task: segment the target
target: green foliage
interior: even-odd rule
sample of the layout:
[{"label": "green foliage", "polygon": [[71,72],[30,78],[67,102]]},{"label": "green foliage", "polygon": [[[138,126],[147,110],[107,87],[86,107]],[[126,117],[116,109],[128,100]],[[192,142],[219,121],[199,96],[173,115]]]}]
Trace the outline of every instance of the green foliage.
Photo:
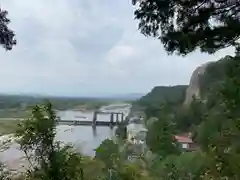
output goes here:
[{"label": "green foliage", "polygon": [[149,175],[147,171],[145,170],[147,169],[140,168],[140,167],[130,163],[126,163],[128,164],[125,164],[119,168],[119,169],[116,173],[116,175],[114,179],[119,180],[148,180],[152,179]]},{"label": "green foliage", "polygon": [[240,159],[240,144],[237,142],[240,137],[240,125],[239,121],[240,115],[239,111],[240,105],[240,80],[240,73],[239,75],[240,70],[239,57],[237,56],[227,60],[225,66],[225,71],[226,75],[223,81],[217,90],[217,95],[215,99],[216,102],[211,110],[208,109],[208,113],[201,125],[199,126],[196,138],[198,142],[201,146],[203,150],[207,152],[209,157],[213,157],[210,165],[209,172],[214,178],[219,179],[223,178],[234,179],[239,179],[240,175],[238,171]]},{"label": "green foliage", "polygon": [[[158,117],[158,120],[149,125],[147,139],[147,144],[152,152],[158,155],[157,160],[160,156],[161,162],[156,161],[149,170],[160,179],[218,179],[240,179],[239,166],[240,168],[240,146],[239,142],[240,134],[240,76],[240,60],[239,56],[234,57],[226,56],[226,57],[209,65],[205,74],[200,77],[200,85],[201,99],[194,99],[192,103],[188,106],[175,106],[170,103],[165,103],[167,107],[160,104],[146,103],[145,113],[147,118],[154,117]],[[203,152],[187,153],[178,155],[177,146],[174,146],[172,135],[176,132],[173,125],[171,124],[172,120],[175,124],[178,132],[186,132],[190,131],[195,133],[194,139],[200,147]]]},{"label": "green foliage", "polygon": [[182,132],[186,132],[193,131],[204,119],[206,112],[206,108],[204,103],[199,99],[193,98],[193,100],[189,106],[187,106],[179,107],[175,113],[174,117],[174,121],[176,124],[178,131]]},{"label": "green foliage", "polygon": [[92,180],[106,179],[106,175],[104,170],[105,166],[104,162],[94,159],[93,159],[89,157],[84,157],[82,161],[83,166],[83,170],[84,174],[83,175],[83,179]]},{"label": "green foliage", "polygon": [[28,177],[30,179],[36,179],[42,180],[46,179],[53,180],[63,180],[82,179],[83,175],[81,164],[81,155],[72,150],[71,146],[65,146],[61,147],[60,143],[54,140],[56,133],[56,122],[57,118],[54,112],[50,103],[46,103],[43,107],[38,105],[33,108],[32,113],[32,117],[20,123],[19,127],[16,133],[16,136],[20,145],[20,149],[24,152],[27,158],[30,166]]},{"label": "green foliage", "polygon": [[206,95],[208,95],[210,93],[216,93],[216,89],[219,89],[219,87],[221,84],[225,79],[227,75],[226,72],[226,66],[232,57],[231,56],[227,56],[215,62],[211,62],[211,63],[207,65],[205,72],[201,75],[199,79],[200,79],[199,84],[201,96],[203,98],[207,98]]},{"label": "green foliage", "polygon": [[173,125],[170,119],[163,115],[159,115],[159,117],[157,121],[152,124],[148,130],[146,140],[147,145],[152,152],[158,155],[161,159],[164,158],[169,155],[174,154],[178,154],[179,151],[178,146],[174,139],[174,130]]},{"label": "green foliage", "polygon": [[95,157],[95,158],[104,162],[106,166],[107,169],[116,168],[116,166],[118,163],[120,159],[120,154],[118,145],[112,140],[108,139],[105,139],[96,150]]},{"label": "green foliage", "polygon": [[185,85],[180,85],[178,86],[168,86],[170,87],[164,86],[154,87],[151,92],[141,98],[136,102],[135,103],[142,106],[147,107],[151,106],[155,106],[166,103],[175,104],[180,104],[184,101],[185,97],[185,93],[187,86]]},{"label": "green foliage", "polygon": [[123,123],[122,123],[119,125],[118,126],[115,131],[116,137],[117,135],[120,139],[125,140],[127,137],[127,129],[125,124]]},{"label": "green foliage", "polygon": [[[191,107],[181,114],[175,113],[175,119],[177,126],[183,129],[189,129],[193,125],[197,130],[196,138],[202,149],[205,151],[204,156],[197,155],[196,158],[188,154],[182,154],[179,156],[169,156],[169,154],[161,152],[163,154],[167,154],[165,160],[161,162],[159,179],[230,179],[234,180],[240,179],[239,166],[240,168],[240,145],[239,141],[240,135],[240,68],[239,45],[238,41],[240,36],[240,22],[239,18],[240,6],[239,2],[234,0],[226,1],[209,1],[195,0],[191,1],[171,0],[166,1],[152,0],[141,1],[135,12],[135,18],[140,20],[139,28],[144,35],[156,37],[161,40],[166,50],[169,54],[176,53],[180,55],[185,55],[199,48],[201,52],[213,53],[220,49],[230,46],[235,46],[237,50],[236,57],[226,57],[222,60],[211,64],[207,69],[206,73],[200,77],[200,90],[204,103],[200,104],[192,104]],[[147,141],[151,150],[156,152],[168,147],[171,141],[169,137],[170,133],[164,127],[169,127],[164,123],[160,124],[160,119],[150,129]],[[162,136],[158,133],[152,133],[155,131],[166,132]],[[160,136],[165,137],[160,142]],[[148,111],[150,115],[155,112]],[[134,5],[137,0],[133,0]],[[165,131],[161,130],[161,125]],[[193,164],[196,162],[200,164]]]},{"label": "green foliage", "polygon": [[146,107],[144,111],[145,115],[147,120],[152,117],[157,117],[159,114],[160,109],[161,111],[161,106],[159,105],[150,105]]},{"label": "green foliage", "polygon": [[[26,173],[19,176],[13,179],[24,180],[81,180],[86,179],[91,180],[110,179],[109,169],[112,171],[111,178],[120,180],[125,179],[133,180],[142,179],[148,179],[147,171],[143,169],[139,169],[136,165],[124,164],[124,159],[120,152],[119,146],[111,140],[107,139],[96,149],[96,155],[95,159],[81,155],[71,146],[62,144],[55,139],[56,131],[56,124],[57,118],[52,108],[52,104],[48,102],[43,105],[36,105],[32,110],[31,115],[32,116],[22,122],[21,120],[16,132],[17,141],[20,145],[20,150],[22,150],[27,158],[29,166]],[[2,172],[3,179],[6,180],[8,175],[0,169],[0,176]]]},{"label": "green foliage", "polygon": [[1,163],[0,164],[0,180],[11,180],[10,177],[10,172],[9,171],[5,169],[4,165]]},{"label": "green foliage", "polygon": [[153,169],[154,173],[163,180],[167,179],[180,180],[200,180],[203,175],[204,174],[207,167],[208,161],[206,155],[201,152],[188,152],[180,155],[179,156],[175,155],[168,156],[167,158],[162,161],[158,162]]},{"label": "green foliage", "polygon": [[206,151],[208,150],[209,146],[214,139],[218,137],[221,133],[219,130],[223,128],[222,126],[224,125],[223,123],[225,120],[221,113],[215,113],[210,116],[208,116],[205,121],[202,122],[197,129],[196,139],[197,143],[202,147],[200,148]]},{"label": "green foliage", "polygon": [[8,14],[8,12],[7,11],[0,8],[0,28],[1,26],[0,31],[0,44],[7,50],[11,50],[14,45],[16,45],[15,33],[10,29],[9,29],[8,25],[10,22],[10,21],[7,16]]},{"label": "green foliage", "polygon": [[135,18],[139,20],[139,28],[144,35],[156,37],[161,40],[167,52],[172,53],[176,52],[179,54],[185,55],[199,48],[203,52],[213,53],[222,48],[230,46],[236,46],[240,35],[239,29],[240,25],[239,16],[240,7],[239,2],[234,0],[224,1],[213,1],[194,0],[190,1],[174,0],[161,1],[159,0],[146,0],[140,1],[140,5],[135,12]]}]

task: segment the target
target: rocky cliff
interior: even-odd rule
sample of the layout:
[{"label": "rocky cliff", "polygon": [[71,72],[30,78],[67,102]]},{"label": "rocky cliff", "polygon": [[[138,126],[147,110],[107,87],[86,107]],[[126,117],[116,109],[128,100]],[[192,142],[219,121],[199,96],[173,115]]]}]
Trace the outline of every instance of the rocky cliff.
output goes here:
[{"label": "rocky cliff", "polygon": [[224,80],[226,75],[225,68],[228,61],[233,57],[227,56],[217,61],[213,61],[203,64],[195,69],[192,74],[189,85],[167,86],[157,86],[153,88],[150,92],[133,103],[135,107],[136,105],[146,107],[144,106],[163,104],[161,103],[169,102],[173,104],[180,104],[189,105],[192,101],[194,95],[196,98],[200,98],[203,100],[207,100],[209,94],[214,93],[216,88]]},{"label": "rocky cliff", "polygon": [[200,98],[203,100],[208,100],[206,99],[209,94],[214,93],[216,89],[218,89],[220,84],[223,82],[227,75],[226,74],[226,68],[231,61],[233,57],[231,56],[226,56],[217,61],[214,61],[208,62],[196,68],[193,73],[191,77],[189,85],[186,91],[186,97],[184,103],[186,105],[190,104],[194,95],[196,98]]},{"label": "rocky cliff", "polygon": [[196,98],[200,98],[200,76],[204,74],[207,68],[210,64],[215,63],[213,62],[206,62],[208,63],[203,64],[195,69],[192,74],[189,85],[186,91],[186,97],[184,103],[186,105],[190,104],[192,101],[194,95]]}]

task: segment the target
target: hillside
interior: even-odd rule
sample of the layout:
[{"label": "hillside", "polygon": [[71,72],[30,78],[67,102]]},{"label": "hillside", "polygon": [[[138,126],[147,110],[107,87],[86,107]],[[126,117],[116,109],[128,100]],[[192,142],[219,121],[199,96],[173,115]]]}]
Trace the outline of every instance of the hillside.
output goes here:
[{"label": "hillside", "polygon": [[186,95],[184,103],[186,105],[190,104],[192,101],[193,96],[197,97],[195,98],[200,98],[201,96],[201,91],[200,93],[201,85],[201,79],[205,79],[205,78],[204,74],[207,73],[207,67],[209,67],[213,62],[208,62],[204,64],[203,64],[195,69],[192,74],[190,80],[189,85],[186,91]]},{"label": "hillside", "polygon": [[179,85],[175,86],[159,86],[155,87],[147,94],[139,99],[136,103],[138,105],[142,106],[146,106],[156,104],[160,104],[166,102],[180,104],[184,101],[185,97],[185,93],[187,88],[187,85]]},{"label": "hillside", "polygon": [[227,56],[215,62],[208,65],[206,69],[206,72],[201,76],[200,77],[199,88],[200,86],[200,95],[203,99],[207,92],[214,90],[213,89],[217,86],[225,79],[226,75],[225,69],[226,69],[228,62],[229,64],[231,60],[231,56]]},{"label": "hillside", "polygon": [[196,68],[193,73],[191,77],[190,83],[187,89],[186,94],[185,104],[190,104],[192,100],[193,95],[194,96],[203,100],[206,100],[208,95],[210,94],[214,94],[214,92],[218,87],[224,79],[226,76],[225,68],[228,62],[230,62],[231,56],[227,56],[215,62],[209,62],[202,65]]},{"label": "hillside", "polygon": [[143,107],[151,105],[160,104],[165,102],[169,102],[175,104],[182,104],[180,103],[190,104],[193,96],[195,96],[201,99],[206,99],[209,94],[214,94],[214,89],[218,87],[226,76],[225,71],[226,64],[229,62],[230,56],[227,56],[215,62],[209,62],[202,65],[198,67],[193,71],[189,85],[166,86],[158,86],[153,88],[149,93],[142,97],[134,103],[135,107],[137,106],[141,106]]}]

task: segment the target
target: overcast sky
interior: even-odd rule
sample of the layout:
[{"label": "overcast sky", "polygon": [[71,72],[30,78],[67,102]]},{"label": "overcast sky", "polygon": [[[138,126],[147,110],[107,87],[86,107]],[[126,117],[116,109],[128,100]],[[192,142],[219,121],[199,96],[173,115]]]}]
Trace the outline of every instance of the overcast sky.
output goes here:
[{"label": "overcast sky", "polygon": [[176,56],[168,56],[160,42],[156,39],[144,37],[137,29],[138,22],[133,17],[134,9],[131,4],[131,0],[1,0],[1,7],[9,11],[9,17],[12,21],[10,27],[15,30],[18,43],[11,52],[6,52],[2,47],[0,50],[0,82],[1,80],[0,92],[15,93],[31,93],[72,96],[100,95],[109,93],[113,94],[136,93],[143,93],[147,92],[157,85],[165,85],[188,84],[192,71],[198,66],[208,61],[217,60],[227,54],[231,53],[231,50],[224,50],[212,56],[196,52],[191,54],[184,58]]}]

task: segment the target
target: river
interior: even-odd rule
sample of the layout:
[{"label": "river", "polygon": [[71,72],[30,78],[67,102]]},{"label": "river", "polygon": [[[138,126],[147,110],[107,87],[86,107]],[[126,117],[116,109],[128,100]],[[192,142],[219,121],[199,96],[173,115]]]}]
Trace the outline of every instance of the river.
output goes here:
[{"label": "river", "polygon": [[[71,143],[85,155],[94,156],[95,150],[93,149],[97,148],[104,139],[113,137],[115,133],[115,128],[112,129],[108,127],[97,127],[94,129],[90,126],[76,126],[58,125],[57,130],[56,139],[65,143]],[[12,169],[16,169],[23,162],[20,160],[23,155],[18,149],[18,144],[13,144],[10,149],[0,154],[0,159],[10,166]],[[87,120],[92,121],[93,117],[93,111],[75,111],[69,110],[67,111],[58,111],[57,114],[62,120],[80,120],[83,118],[85,122]],[[119,105],[114,104],[114,105],[105,106],[101,108],[102,111],[121,112],[123,113],[125,118],[129,114],[131,105],[127,104],[117,104]],[[97,117],[97,121],[110,121],[110,114],[99,114]]]}]

